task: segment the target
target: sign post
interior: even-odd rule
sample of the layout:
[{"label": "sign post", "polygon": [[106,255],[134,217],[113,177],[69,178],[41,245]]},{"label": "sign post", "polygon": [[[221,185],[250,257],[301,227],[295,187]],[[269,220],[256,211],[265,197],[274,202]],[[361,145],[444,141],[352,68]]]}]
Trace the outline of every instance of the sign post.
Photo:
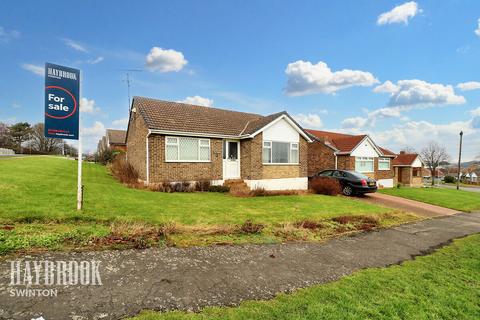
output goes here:
[{"label": "sign post", "polygon": [[83,201],[82,186],[82,146],[81,135],[79,134],[80,128],[80,107],[79,103],[80,83],[80,70],[48,63],[45,64],[45,137],[52,138],[78,140],[78,170],[77,193],[77,210],[81,210]]}]

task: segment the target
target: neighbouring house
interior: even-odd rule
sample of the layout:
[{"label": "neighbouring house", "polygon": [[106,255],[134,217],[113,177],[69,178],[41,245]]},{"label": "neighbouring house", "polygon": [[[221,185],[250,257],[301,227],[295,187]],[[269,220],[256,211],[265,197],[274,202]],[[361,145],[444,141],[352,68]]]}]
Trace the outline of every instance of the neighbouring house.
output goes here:
[{"label": "neighbouring house", "polygon": [[316,173],[323,170],[330,169],[355,170],[377,180],[379,186],[388,188],[394,186],[395,182],[395,173],[392,165],[392,161],[396,156],[396,154],[384,148],[377,146],[371,138],[367,135],[352,135],[332,132],[306,129],[314,141],[309,145],[308,154],[308,175],[312,176]]},{"label": "neighbouring house", "polygon": [[127,133],[127,161],[138,171],[140,179],[148,183],[209,180],[214,184],[222,184],[229,180],[242,180],[252,189],[261,187],[268,190],[307,189],[308,185],[307,170],[307,161],[308,143],[312,141],[310,137],[293,119],[286,111],[264,116],[255,114],[153,99],[142,97],[133,97]]},{"label": "neighbouring house", "polygon": [[471,182],[474,183],[478,183],[479,181],[477,173],[474,171],[472,171],[471,174]]},{"label": "neighbouring house", "polygon": [[[438,168],[436,169],[435,170],[435,179],[438,180],[442,180],[444,179],[446,175],[443,168]],[[422,171],[423,173],[423,178],[426,179],[431,179],[432,177],[430,168],[424,167]]]},{"label": "neighbouring house", "polygon": [[424,166],[418,154],[414,153],[408,153],[401,151],[396,158],[392,162],[395,172],[396,182],[403,185],[414,187],[419,187],[423,186],[423,170]]},{"label": "neighbouring house", "polygon": [[127,131],[123,130],[111,129],[106,129],[106,135],[102,137],[102,139],[98,142],[97,149],[98,153],[101,153],[109,149],[115,151],[121,151],[126,152],[126,135]]},{"label": "neighbouring house", "polygon": [[470,183],[477,183],[478,181],[478,177],[475,171],[471,170],[473,171],[464,171],[466,172],[462,173],[461,178],[463,180]]}]

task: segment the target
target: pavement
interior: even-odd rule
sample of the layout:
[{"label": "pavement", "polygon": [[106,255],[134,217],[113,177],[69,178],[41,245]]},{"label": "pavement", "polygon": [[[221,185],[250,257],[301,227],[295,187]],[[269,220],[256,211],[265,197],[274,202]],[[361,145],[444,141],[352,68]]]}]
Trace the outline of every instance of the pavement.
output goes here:
[{"label": "pavement", "polygon": [[[460,190],[472,192],[475,192],[480,193],[480,187],[466,187],[460,186]],[[456,186],[446,185],[438,185],[437,187],[449,189],[456,189]]]},{"label": "pavement", "polygon": [[409,199],[398,197],[380,193],[371,193],[359,198],[360,199],[367,202],[382,205],[388,207],[399,209],[409,212],[412,212],[420,216],[425,217],[436,217],[455,214],[459,212],[458,210],[454,210]]},{"label": "pavement", "polygon": [[[98,269],[102,285],[44,285],[42,279],[39,285],[34,284],[29,288],[46,290],[47,294],[34,297],[18,297],[25,285],[11,285],[11,262],[0,260],[0,319],[35,319],[41,316],[46,320],[87,319],[119,319],[137,314],[144,309],[165,311],[175,309],[196,311],[206,306],[232,306],[246,300],[272,298],[280,292],[290,292],[299,288],[330,282],[364,268],[390,266],[431,252],[455,239],[480,232],[480,212],[468,214],[461,213],[380,230],[336,239],[323,243],[299,242],[285,244],[199,247],[187,248],[154,248],[139,250],[85,252],[52,252],[18,257],[21,261],[21,279],[26,273],[26,261],[43,260],[68,262],[73,260],[78,262],[95,260],[101,262]],[[47,293],[51,289],[57,290],[56,296]],[[56,280],[64,278],[60,275]]]}]

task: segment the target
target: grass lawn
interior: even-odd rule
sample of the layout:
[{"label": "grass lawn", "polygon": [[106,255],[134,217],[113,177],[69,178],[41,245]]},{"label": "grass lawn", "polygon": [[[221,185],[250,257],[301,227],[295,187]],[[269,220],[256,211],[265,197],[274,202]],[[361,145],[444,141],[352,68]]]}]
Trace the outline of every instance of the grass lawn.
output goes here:
[{"label": "grass lawn", "polygon": [[367,269],[329,284],[316,286],[300,290],[290,295],[282,294],[273,300],[246,302],[235,308],[207,308],[199,313],[174,312],[164,313],[145,312],[132,319],[138,320],[235,319],[385,319],[480,319],[480,234],[463,239],[457,240],[450,246],[443,248],[431,255],[420,257],[397,266],[381,269]]},{"label": "grass lawn", "polygon": [[480,193],[459,190],[436,188],[413,188],[403,187],[401,188],[383,189],[378,191],[383,193],[419,201],[435,205],[467,212],[476,211],[480,211]]},{"label": "grass lawn", "polygon": [[[88,163],[84,164],[84,212],[76,212],[76,161],[51,157],[29,157],[25,158],[0,160],[0,224],[10,225],[0,229],[0,253],[32,247],[56,248],[70,238],[72,246],[83,245],[93,238],[106,234],[105,225],[118,235],[137,235],[147,233],[156,243],[160,235],[164,241],[165,228],[159,231],[150,226],[167,226],[171,234],[167,239],[167,245],[191,245],[217,243],[258,242],[277,242],[283,240],[301,240],[325,238],[342,230],[347,231],[355,229],[352,225],[338,227],[331,221],[327,221],[321,230],[310,230],[294,228],[291,224],[303,220],[324,221],[341,215],[366,215],[378,217],[379,227],[414,220],[415,217],[353,199],[316,195],[239,198],[220,193],[163,193],[128,188],[118,182],[109,174],[104,166]],[[242,232],[233,231],[248,220],[264,226],[263,231],[247,236]],[[121,244],[125,242],[117,237],[113,242]],[[32,224],[39,227],[32,232]]]}]

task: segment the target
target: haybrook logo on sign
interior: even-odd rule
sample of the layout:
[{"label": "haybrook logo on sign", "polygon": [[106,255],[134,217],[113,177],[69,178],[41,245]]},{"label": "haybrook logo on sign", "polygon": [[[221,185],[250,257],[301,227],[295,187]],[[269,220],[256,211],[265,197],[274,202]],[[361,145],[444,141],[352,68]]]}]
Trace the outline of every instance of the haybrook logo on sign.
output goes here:
[{"label": "haybrook logo on sign", "polygon": [[45,136],[52,138],[73,139],[78,140],[79,124],[79,88],[80,72],[79,70],[53,64],[47,63],[45,69]]}]

